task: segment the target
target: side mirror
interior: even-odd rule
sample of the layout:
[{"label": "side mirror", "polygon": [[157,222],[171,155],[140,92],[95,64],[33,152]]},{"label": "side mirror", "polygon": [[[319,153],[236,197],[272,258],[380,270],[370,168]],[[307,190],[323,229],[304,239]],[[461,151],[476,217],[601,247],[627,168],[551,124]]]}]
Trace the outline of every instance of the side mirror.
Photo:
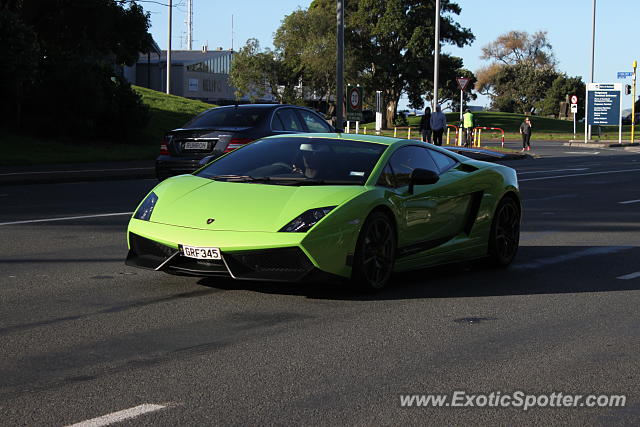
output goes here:
[{"label": "side mirror", "polygon": [[408,190],[410,194],[413,194],[414,185],[429,185],[438,182],[439,176],[436,172],[429,170],[417,168],[412,171],[410,178],[409,188]]}]

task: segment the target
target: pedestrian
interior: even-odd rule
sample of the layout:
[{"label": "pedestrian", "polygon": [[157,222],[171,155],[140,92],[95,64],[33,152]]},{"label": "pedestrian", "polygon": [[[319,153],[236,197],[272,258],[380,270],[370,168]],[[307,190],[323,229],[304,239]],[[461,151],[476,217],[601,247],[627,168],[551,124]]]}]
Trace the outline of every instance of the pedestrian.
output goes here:
[{"label": "pedestrian", "polygon": [[465,140],[464,147],[470,147],[472,140],[474,124],[474,116],[467,107],[463,116],[463,125],[465,136]]},{"label": "pedestrian", "polygon": [[446,117],[441,111],[440,105],[436,105],[435,112],[431,115],[430,122],[431,128],[433,132],[433,136],[434,144],[440,146],[442,145],[442,138],[444,131],[447,126]]},{"label": "pedestrian", "polygon": [[532,131],[532,125],[531,120],[527,117],[520,127],[520,133],[522,137],[523,146],[522,151],[530,151],[530,142]]},{"label": "pedestrian", "polygon": [[431,143],[431,139],[432,131],[430,123],[431,115],[431,107],[426,107],[423,115],[420,121],[420,125],[421,137],[422,142],[426,142]]}]

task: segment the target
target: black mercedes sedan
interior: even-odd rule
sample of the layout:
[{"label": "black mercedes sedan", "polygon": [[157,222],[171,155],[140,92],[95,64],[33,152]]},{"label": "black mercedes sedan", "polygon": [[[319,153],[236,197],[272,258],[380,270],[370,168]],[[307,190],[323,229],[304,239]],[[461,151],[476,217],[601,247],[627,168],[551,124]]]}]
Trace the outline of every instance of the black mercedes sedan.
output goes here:
[{"label": "black mercedes sedan", "polygon": [[192,172],[199,168],[207,161],[237,148],[252,141],[266,136],[284,134],[308,132],[316,132],[320,133],[335,132],[334,128],[322,117],[313,110],[300,106],[276,104],[244,104],[212,108],[200,114],[180,128],[172,130],[165,135],[160,146],[160,153],[156,160],[156,175],[160,181],[171,176]]}]

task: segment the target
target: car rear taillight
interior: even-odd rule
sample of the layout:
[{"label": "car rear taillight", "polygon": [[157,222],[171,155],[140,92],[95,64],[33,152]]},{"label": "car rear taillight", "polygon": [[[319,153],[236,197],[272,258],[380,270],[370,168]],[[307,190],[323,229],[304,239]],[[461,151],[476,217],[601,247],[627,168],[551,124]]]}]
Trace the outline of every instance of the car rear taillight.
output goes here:
[{"label": "car rear taillight", "polygon": [[160,144],[160,155],[168,155],[170,154],[168,148],[168,139],[165,137],[164,136]]},{"label": "car rear taillight", "polygon": [[224,152],[227,153],[241,147],[242,146],[248,143],[253,141],[252,139],[248,138],[232,138],[229,142]]}]

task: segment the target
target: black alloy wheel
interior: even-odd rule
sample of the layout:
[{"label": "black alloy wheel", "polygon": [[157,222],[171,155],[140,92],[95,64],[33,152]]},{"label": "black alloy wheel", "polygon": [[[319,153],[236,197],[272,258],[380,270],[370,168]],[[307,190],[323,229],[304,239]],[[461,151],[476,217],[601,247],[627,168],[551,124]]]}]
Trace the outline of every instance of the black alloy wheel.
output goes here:
[{"label": "black alloy wheel", "polygon": [[376,290],[384,288],[388,283],[393,269],[397,244],[396,231],[388,215],[377,210],[369,216],[364,224],[359,236],[355,253],[352,279],[357,285],[366,290]]},{"label": "black alloy wheel", "polygon": [[520,221],[521,215],[520,208],[517,201],[512,197],[507,196],[500,201],[496,209],[491,229],[489,244],[489,255],[491,259],[496,266],[505,267],[509,265],[516,256],[519,244],[520,230]]}]

